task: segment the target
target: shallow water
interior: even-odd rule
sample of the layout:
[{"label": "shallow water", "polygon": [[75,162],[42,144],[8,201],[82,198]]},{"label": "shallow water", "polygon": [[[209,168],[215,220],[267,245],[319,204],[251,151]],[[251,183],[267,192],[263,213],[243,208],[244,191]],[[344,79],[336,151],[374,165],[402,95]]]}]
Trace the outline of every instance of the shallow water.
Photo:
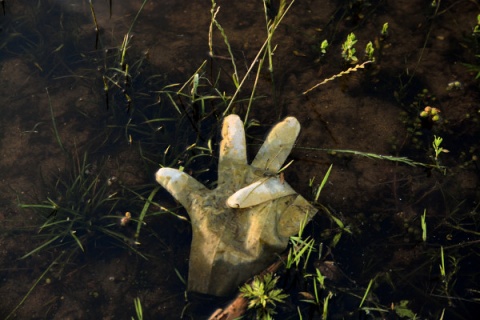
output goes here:
[{"label": "shallow water", "polygon": [[[146,200],[156,186],[152,175],[161,165],[181,167],[209,186],[214,184],[219,124],[226,106],[221,99],[192,100],[190,77],[198,71],[201,77],[196,99],[224,93],[228,100],[234,93],[232,61],[218,29],[213,36],[214,59],[209,57],[210,2],[200,1],[169,1],[121,2],[97,1],[92,4],[99,30],[97,37],[89,1],[5,1],[5,14],[0,17],[0,140],[2,185],[0,195],[0,317],[41,319],[125,318],[135,315],[133,299],[139,296],[146,318],[205,317],[224,301],[190,295],[186,303],[181,277],[187,277],[190,227],[183,212],[162,189],[155,194],[139,236],[134,235]],[[475,64],[480,45],[472,33],[480,7],[477,1],[440,1],[437,8],[424,1],[307,1],[295,3],[276,32],[273,79],[266,66],[258,77],[254,103],[247,117],[261,125],[247,128],[252,156],[270,126],[286,116],[298,117],[303,130],[291,158],[296,161],[285,171],[285,179],[304,196],[313,201],[315,189],[331,163],[334,169],[319,199],[325,207],[307,228],[318,244],[323,243],[323,256],[309,264],[308,270],[334,262],[342,276],[330,280],[322,294],[322,302],[329,290],[335,293],[329,305],[330,318],[394,318],[407,309],[424,318],[469,319],[478,302],[478,234],[479,130],[478,81],[464,64]],[[266,38],[264,9],[260,2],[233,3],[220,0],[218,18],[228,38],[240,77],[244,76]],[[38,211],[21,208],[17,204],[33,204],[51,200],[82,211],[90,208],[97,194],[109,199],[96,208],[91,220],[122,236],[118,239],[80,224],[76,231],[83,243],[84,254],[70,237],[22,259],[46,240],[38,230],[45,220]],[[312,284],[292,272],[280,271],[282,285],[292,297],[278,312],[296,319],[298,304],[305,319],[322,317],[312,305],[300,302],[303,292],[312,292]],[[363,49],[369,40],[376,44],[375,63],[332,80],[303,96],[304,91],[352,66],[341,57],[341,45],[349,32],[355,32],[358,62],[365,61]],[[256,77],[254,68],[231,111],[245,118],[249,97]],[[441,121],[433,122],[418,115],[428,105],[440,109]],[[379,310],[359,310],[360,301],[371,279],[376,283],[363,307]],[[448,151],[435,156],[432,144],[435,135],[443,138],[442,146]],[[386,159],[377,155],[407,157],[418,164],[414,166]],[[421,216],[425,209],[428,229],[427,241],[422,241]],[[95,192],[82,194],[82,188],[69,189],[78,180]],[[439,274],[441,246],[444,250],[446,275]],[[119,222],[128,210],[134,219],[124,228]],[[325,56],[318,50],[323,38],[331,43]],[[329,214],[341,219],[349,231],[342,231]],[[46,210],[46,217],[61,219],[61,212]],[[15,310],[37,279],[41,279],[19,308]],[[388,37],[379,34],[385,21],[389,23]],[[171,95],[187,82],[183,95]],[[128,42],[122,64],[122,43]],[[339,244],[331,243],[341,233]]]}]

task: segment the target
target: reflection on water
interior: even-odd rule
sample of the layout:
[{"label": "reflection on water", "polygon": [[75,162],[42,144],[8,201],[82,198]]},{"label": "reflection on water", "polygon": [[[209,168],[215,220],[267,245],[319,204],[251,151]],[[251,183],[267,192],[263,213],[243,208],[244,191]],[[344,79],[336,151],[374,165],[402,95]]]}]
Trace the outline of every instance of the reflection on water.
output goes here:
[{"label": "reflection on water", "polygon": [[[290,295],[289,303],[278,312],[295,317],[298,305],[305,318],[320,317],[324,299],[332,292],[329,315],[346,318],[369,314],[393,318],[414,312],[424,318],[440,318],[442,312],[454,319],[466,319],[478,300],[478,290],[471,284],[478,283],[476,244],[478,240],[478,84],[461,63],[475,64],[479,40],[473,36],[476,3],[440,5],[437,9],[419,0],[414,5],[381,1],[335,1],[295,3],[274,35],[273,73],[268,72],[268,60],[256,55],[267,37],[263,4],[219,2],[218,20],[228,36],[230,51],[216,28],[210,39],[211,3],[203,1],[78,1],[4,1],[5,13],[0,19],[0,148],[1,152],[0,269],[0,315],[6,316],[17,307],[17,318],[76,319],[135,316],[133,299],[139,297],[146,315],[156,318],[178,317],[185,312],[194,318],[208,314],[223,301],[191,295],[185,303],[183,278],[187,274],[190,227],[182,211],[152,179],[159,166],[181,167],[209,185],[214,185],[218,132],[223,112],[234,94],[232,55],[241,80],[251,65],[265,64],[261,72],[253,68],[231,110],[244,117],[249,109],[248,130],[253,155],[266,130],[280,118],[293,114],[302,124],[302,133],[292,157],[295,161],[284,174],[305,197],[313,200],[318,182],[331,163],[334,169],[319,199],[326,206],[306,231],[324,248],[322,257],[318,253],[306,271],[312,273],[319,265],[327,275],[333,268],[335,275],[321,292],[318,306],[298,301],[313,294],[311,278],[303,278],[301,272],[281,271],[282,282]],[[330,81],[305,95],[300,94],[323,80],[351,67],[341,57],[341,45],[351,31],[356,34],[358,61],[365,61],[363,46],[373,41],[376,61],[370,67]],[[428,106],[439,109],[441,121],[432,124],[418,115]],[[425,166],[411,167],[399,161],[388,161],[377,155],[406,156]],[[362,311],[358,306],[372,278],[374,285]],[[431,142],[440,135],[445,152],[435,153]],[[422,241],[422,213],[426,212],[427,241]],[[20,208],[18,204],[42,204],[42,210]],[[324,55],[319,48],[325,38],[330,46]],[[390,24],[388,36],[379,33],[386,21]],[[257,86],[251,109],[248,101],[253,86]],[[208,58],[210,40],[216,59]],[[445,275],[440,270],[443,247]],[[132,219],[121,225],[128,211]],[[368,152],[356,156],[350,150]],[[461,85],[449,88],[453,80]]]}]

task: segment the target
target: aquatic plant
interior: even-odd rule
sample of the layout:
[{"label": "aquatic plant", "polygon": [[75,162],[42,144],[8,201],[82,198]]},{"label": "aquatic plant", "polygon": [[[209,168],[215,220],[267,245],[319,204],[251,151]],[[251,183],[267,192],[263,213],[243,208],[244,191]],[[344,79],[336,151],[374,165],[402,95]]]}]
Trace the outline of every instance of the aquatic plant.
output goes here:
[{"label": "aquatic plant", "polygon": [[42,243],[34,249],[25,254],[22,258],[26,258],[44,250],[60,249],[69,252],[69,256],[73,257],[77,253],[100,246],[112,245],[122,247],[127,247],[141,255],[137,250],[132,236],[127,234],[127,229],[123,229],[122,222],[125,226],[128,222],[124,218],[128,210],[134,209],[128,205],[128,197],[122,189],[115,176],[107,176],[104,170],[104,164],[97,164],[89,161],[88,153],[80,157],[72,157],[72,167],[67,169],[65,173],[57,177],[47,199],[37,204],[29,204],[21,203],[20,207],[26,209],[33,209],[44,220],[39,228],[37,238],[44,239]]}]

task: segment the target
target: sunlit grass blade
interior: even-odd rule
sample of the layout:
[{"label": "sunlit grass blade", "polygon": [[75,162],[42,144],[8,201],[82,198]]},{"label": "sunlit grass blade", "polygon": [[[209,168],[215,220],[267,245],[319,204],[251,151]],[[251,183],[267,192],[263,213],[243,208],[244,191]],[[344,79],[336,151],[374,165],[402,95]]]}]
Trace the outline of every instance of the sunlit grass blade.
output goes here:
[{"label": "sunlit grass blade", "polygon": [[71,230],[70,232],[70,236],[74,239],[78,246],[81,250],[83,252],[85,252],[84,248],[81,242],[77,236],[75,235],[76,231],[75,230]]},{"label": "sunlit grass blade", "polygon": [[136,313],[137,319],[138,320],[143,320],[143,311],[140,298],[139,299],[138,297],[134,299],[134,305]]},{"label": "sunlit grass blade", "polygon": [[369,283],[366,290],[365,291],[365,292],[359,305],[359,308],[363,308],[362,307],[370,292],[374,279],[371,279],[369,282]]},{"label": "sunlit grass blade", "polygon": [[144,220],[147,212],[149,208],[152,203],[152,201],[157,192],[160,190],[160,186],[158,186],[153,189],[145,203],[141,212],[138,219],[137,226],[135,234],[135,239],[138,240],[140,233],[141,228],[144,223]]},{"label": "sunlit grass blade", "polygon": [[319,197],[322,190],[328,180],[329,176],[333,166],[333,164],[332,164],[327,171],[327,173],[325,174],[323,179],[317,190],[314,200],[316,202],[318,202]]},{"label": "sunlit grass blade", "polygon": [[326,152],[332,154],[340,153],[349,154],[365,157],[370,159],[383,160],[405,164],[413,167],[418,166],[430,168],[445,168],[443,167],[439,167],[435,164],[429,164],[415,161],[410,159],[406,157],[400,157],[385,155],[378,154],[353,150],[341,149],[329,149],[317,148],[301,147],[297,147],[298,149],[315,151],[319,151]]},{"label": "sunlit grass blade", "polygon": [[52,238],[45,242],[41,245],[37,247],[33,250],[22,256],[20,259],[24,259],[44,249],[45,248],[49,247],[49,245],[53,243],[61,237],[62,237],[62,235],[58,235],[53,237]]}]

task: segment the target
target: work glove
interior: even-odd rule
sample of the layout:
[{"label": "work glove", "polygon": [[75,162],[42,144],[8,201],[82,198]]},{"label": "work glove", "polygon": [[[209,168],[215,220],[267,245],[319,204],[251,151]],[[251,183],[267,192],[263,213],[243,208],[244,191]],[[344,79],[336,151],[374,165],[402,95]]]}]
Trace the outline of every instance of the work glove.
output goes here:
[{"label": "work glove", "polygon": [[190,216],[193,234],[189,265],[188,290],[218,296],[225,296],[234,293],[238,286],[270,265],[287,246],[290,236],[297,234],[301,223],[312,218],[317,210],[305,199],[296,193],[290,185],[283,180],[282,166],[292,149],[300,130],[300,125],[296,118],[289,117],[279,123],[272,129],[250,166],[247,162],[245,132],[241,119],[236,115],[230,115],[224,118],[220,148],[217,188],[211,190],[184,172],[170,168],[161,168],[156,174],[156,180],[185,208]]}]

